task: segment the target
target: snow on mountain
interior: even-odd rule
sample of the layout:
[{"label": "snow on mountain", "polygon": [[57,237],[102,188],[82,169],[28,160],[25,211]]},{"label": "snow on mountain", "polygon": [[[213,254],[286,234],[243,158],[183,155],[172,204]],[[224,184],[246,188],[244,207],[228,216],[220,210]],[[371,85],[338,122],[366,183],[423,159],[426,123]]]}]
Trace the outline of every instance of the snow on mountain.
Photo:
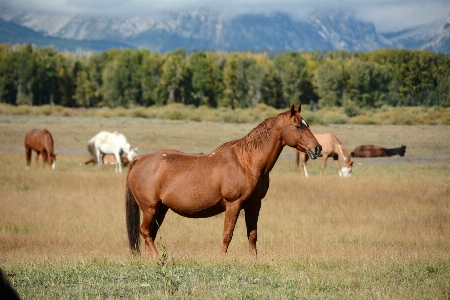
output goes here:
[{"label": "snow on mountain", "polygon": [[[134,17],[124,18],[89,15],[91,16],[79,15],[71,16],[46,13],[36,13],[20,12],[5,8],[0,8],[0,20],[27,28],[49,37],[80,41],[109,41],[108,45],[115,42],[137,48],[144,47],[154,51],[171,51],[182,47],[188,50],[266,50],[273,51],[296,50],[330,50],[341,49],[355,51],[369,51],[382,48],[428,49],[438,52],[450,53],[449,41],[450,29],[450,15],[446,22],[441,21],[394,33],[378,34],[373,24],[355,18],[351,15],[341,11],[325,10],[313,12],[307,20],[300,21],[292,19],[289,15],[284,13],[262,14],[246,14],[226,17],[217,12],[204,9],[180,12],[167,12],[149,17]],[[9,42],[3,36],[1,42]]]}]

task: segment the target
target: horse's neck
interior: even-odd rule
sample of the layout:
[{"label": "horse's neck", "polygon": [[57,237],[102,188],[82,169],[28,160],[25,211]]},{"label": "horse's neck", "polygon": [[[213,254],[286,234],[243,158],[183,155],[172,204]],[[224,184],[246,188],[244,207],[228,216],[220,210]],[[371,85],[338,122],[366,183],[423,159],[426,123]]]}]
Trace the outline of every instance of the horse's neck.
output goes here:
[{"label": "horse's neck", "polygon": [[44,139],[44,146],[48,154],[48,155],[53,154],[53,140],[50,135],[47,135]]},{"label": "horse's neck", "polygon": [[389,149],[385,149],[385,152],[387,156],[400,155],[402,148],[393,148]]},{"label": "horse's neck", "polygon": [[235,146],[239,148],[241,162],[243,165],[248,164],[248,167],[251,168],[256,175],[264,174],[268,174],[275,164],[284,146],[279,136],[280,136],[279,128],[276,123],[278,121],[275,117],[267,119],[250,132],[247,136],[242,139],[237,141]]},{"label": "horse's neck", "polygon": [[337,151],[339,156],[340,156],[344,165],[344,166],[348,166],[350,164],[351,160],[350,161],[350,156],[347,149],[344,144],[338,141],[337,143],[338,151]]}]

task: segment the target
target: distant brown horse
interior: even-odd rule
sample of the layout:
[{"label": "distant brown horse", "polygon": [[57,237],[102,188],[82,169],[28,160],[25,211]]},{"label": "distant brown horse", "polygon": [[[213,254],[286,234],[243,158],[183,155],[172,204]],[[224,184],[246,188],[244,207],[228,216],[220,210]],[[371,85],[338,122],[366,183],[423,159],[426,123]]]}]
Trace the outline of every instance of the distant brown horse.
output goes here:
[{"label": "distant brown horse", "polygon": [[402,145],[401,147],[395,148],[386,148],[374,145],[362,145],[357,147],[351,152],[350,156],[353,157],[363,158],[382,157],[388,157],[396,155],[398,155],[402,157],[405,155],[406,150],[406,146]]},{"label": "distant brown horse", "polygon": [[[320,156],[323,156],[322,160],[321,169],[320,175],[324,175],[323,174],[326,164],[328,157],[332,157],[334,161],[336,167],[338,171],[339,176],[344,177],[351,177],[352,171],[352,167],[353,163],[350,158],[348,151],[344,144],[331,132],[320,134],[314,133],[314,135],[322,147],[322,152]],[[300,156],[302,163],[302,169],[301,167],[302,174],[308,177],[308,173],[306,168],[306,164],[308,157],[302,153],[296,152],[296,166],[298,169],[299,165]],[[339,167],[339,157],[341,158],[343,166],[341,170]]]},{"label": "distant brown horse", "polygon": [[36,151],[36,164],[39,168],[38,160],[39,154],[42,154],[43,164],[48,163],[54,170],[56,163],[56,155],[53,148],[54,144],[52,136],[48,130],[44,129],[43,130],[37,129],[32,129],[27,132],[25,139],[25,149],[27,165],[27,168],[29,168],[31,160],[32,150]]},{"label": "distant brown horse", "polygon": [[[116,165],[117,162],[114,154],[104,154],[102,158],[103,164],[112,164]],[[121,162],[124,166],[128,166],[128,165],[130,161],[125,157],[120,157],[121,161]],[[94,158],[92,158],[85,162],[85,165],[90,164],[90,163],[95,166],[96,162]]]},{"label": "distant brown horse", "polygon": [[[240,210],[244,209],[250,250],[256,257],[257,223],[262,201],[269,187],[269,175],[283,148],[287,145],[303,152],[307,152],[313,160],[320,154],[321,147],[300,115],[301,105],[296,108],[291,107],[288,111],[265,120],[243,138],[225,143],[208,154],[186,154],[173,150],[163,150],[150,154],[137,156],[130,163],[126,184],[126,218],[129,246],[134,253],[138,253],[140,243],[139,232],[144,239],[146,253],[155,257],[159,254],[153,242],[169,208],[179,215],[190,218],[206,218],[225,212],[225,217],[221,253],[222,257],[226,254]],[[144,215],[140,228],[140,209]]]}]

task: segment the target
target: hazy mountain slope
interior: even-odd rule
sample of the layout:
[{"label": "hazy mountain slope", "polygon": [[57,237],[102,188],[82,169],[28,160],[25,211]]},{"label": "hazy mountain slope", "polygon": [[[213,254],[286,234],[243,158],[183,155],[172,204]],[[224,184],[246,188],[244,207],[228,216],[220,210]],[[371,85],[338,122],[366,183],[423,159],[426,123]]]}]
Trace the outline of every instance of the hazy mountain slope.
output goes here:
[{"label": "hazy mountain slope", "polygon": [[87,40],[79,41],[68,39],[55,38],[42,35],[42,34],[21,26],[6,22],[0,19],[0,43],[23,44],[33,44],[37,46],[51,46],[61,51],[68,51],[72,52],[81,51],[89,51],[100,52],[115,47],[122,48],[131,46],[124,43],[98,40]]},{"label": "hazy mountain slope", "polygon": [[272,51],[301,50],[331,50],[342,49],[356,51],[369,51],[382,48],[431,49],[432,51],[450,53],[449,44],[450,23],[441,21],[396,33],[378,34],[373,24],[356,19],[352,16],[341,11],[328,10],[316,11],[306,20],[295,20],[285,13],[261,14],[246,14],[229,17],[206,9],[202,9],[183,12],[167,12],[147,18],[132,17],[128,18],[116,18],[101,16],[73,16],[18,12],[6,9],[0,9],[0,43],[32,43],[38,45],[52,45],[56,48],[65,50],[74,49],[102,51],[108,47],[116,47],[147,48],[153,51],[164,52],[184,48],[189,51],[202,50]]}]

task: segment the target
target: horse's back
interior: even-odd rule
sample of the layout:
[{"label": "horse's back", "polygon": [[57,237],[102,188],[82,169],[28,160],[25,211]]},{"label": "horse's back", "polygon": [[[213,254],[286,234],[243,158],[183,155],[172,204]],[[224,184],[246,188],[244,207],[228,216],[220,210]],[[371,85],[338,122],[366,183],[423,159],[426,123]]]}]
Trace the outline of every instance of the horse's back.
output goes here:
[{"label": "horse's back", "polygon": [[44,147],[50,152],[53,152],[53,140],[52,136],[48,130],[46,129],[39,129],[33,128],[28,131],[25,137],[25,147],[29,147],[33,149],[40,150]]},{"label": "horse's back", "polygon": [[329,132],[318,134],[320,133],[314,133],[314,135],[319,143],[322,147],[322,153],[325,154],[338,153],[336,148],[335,150],[335,148],[337,144],[342,144],[339,140],[333,133]]}]

